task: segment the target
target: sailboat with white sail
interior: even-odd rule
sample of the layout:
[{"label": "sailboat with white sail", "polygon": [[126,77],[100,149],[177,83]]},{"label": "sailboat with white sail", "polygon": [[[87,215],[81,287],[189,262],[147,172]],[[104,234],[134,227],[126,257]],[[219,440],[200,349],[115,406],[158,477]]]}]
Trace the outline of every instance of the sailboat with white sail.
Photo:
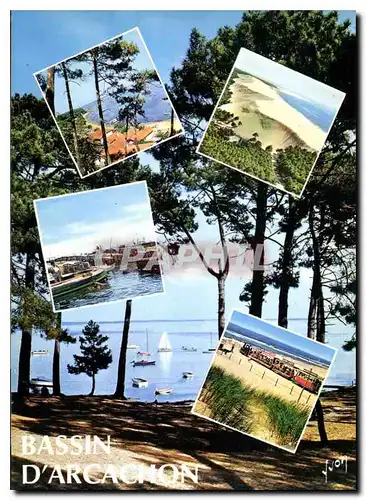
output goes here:
[{"label": "sailboat with white sail", "polygon": [[167,332],[163,332],[162,337],[161,335],[160,341],[158,347],[158,352],[172,352],[172,348],[168,339],[168,335]]}]

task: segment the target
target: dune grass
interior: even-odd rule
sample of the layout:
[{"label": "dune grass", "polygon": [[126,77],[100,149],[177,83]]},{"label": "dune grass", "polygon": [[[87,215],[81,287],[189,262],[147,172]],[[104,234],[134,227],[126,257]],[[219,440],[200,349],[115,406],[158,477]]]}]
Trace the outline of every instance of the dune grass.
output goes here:
[{"label": "dune grass", "polygon": [[220,367],[212,366],[206,379],[201,400],[209,406],[211,414],[211,418],[221,423],[228,425],[244,432],[250,433],[251,425],[250,412],[248,408],[248,403],[251,396],[252,390],[246,388],[242,383],[240,379],[227,374]]},{"label": "dune grass", "polygon": [[[241,379],[228,374],[221,368],[213,365],[210,370],[206,379],[200,399],[203,403],[207,404],[210,410],[210,417],[218,422],[249,434],[253,432],[255,422],[254,409],[260,408],[264,411],[270,432],[277,444],[293,448],[299,439],[309,416],[309,410],[287,401],[280,397],[272,395],[266,392],[257,390],[246,386]],[[255,431],[252,435],[256,435]]]},{"label": "dune grass", "polygon": [[270,395],[263,392],[257,391],[256,397],[258,401],[262,401],[266,408],[266,410],[269,421],[273,427],[274,433],[279,443],[285,445],[295,445],[299,439],[309,416],[309,410],[302,408],[279,397]]}]

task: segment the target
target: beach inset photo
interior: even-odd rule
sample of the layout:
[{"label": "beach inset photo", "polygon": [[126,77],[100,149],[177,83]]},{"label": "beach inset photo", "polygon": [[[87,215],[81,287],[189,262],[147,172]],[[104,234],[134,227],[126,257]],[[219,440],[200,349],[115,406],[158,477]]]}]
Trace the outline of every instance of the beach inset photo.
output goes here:
[{"label": "beach inset photo", "polygon": [[242,48],[239,53],[207,128],[197,149],[198,153],[233,168],[295,196],[301,196],[340,107],[346,94],[248,50]]},{"label": "beach inset photo", "polygon": [[234,310],[220,342],[202,387],[192,409],[192,413],[291,452],[295,453],[311,415],[336,353],[335,349],[272,324],[257,317]]},{"label": "beach inset photo", "polygon": [[138,27],[33,74],[68,150],[81,176],[84,177],[139,153],[183,133],[183,129],[141,34]]},{"label": "beach inset photo", "polygon": [[44,261],[46,266],[47,276],[54,311],[58,312],[71,309],[125,299],[130,299],[164,292],[155,231],[146,181],[35,200],[34,202]]}]

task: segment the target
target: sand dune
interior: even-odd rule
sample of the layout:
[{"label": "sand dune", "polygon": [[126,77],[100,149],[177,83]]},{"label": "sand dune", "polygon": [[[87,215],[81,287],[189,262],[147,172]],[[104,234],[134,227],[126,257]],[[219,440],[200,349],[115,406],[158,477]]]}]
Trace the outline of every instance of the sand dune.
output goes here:
[{"label": "sand dune", "polygon": [[232,95],[230,103],[219,107],[237,116],[243,124],[235,129],[235,133],[245,138],[250,138],[253,133],[257,132],[264,148],[270,145],[275,149],[298,145],[317,151],[322,147],[327,135],[320,127],[313,123],[301,113],[282,99],[277,89],[250,75],[242,75],[234,80],[230,88]]}]

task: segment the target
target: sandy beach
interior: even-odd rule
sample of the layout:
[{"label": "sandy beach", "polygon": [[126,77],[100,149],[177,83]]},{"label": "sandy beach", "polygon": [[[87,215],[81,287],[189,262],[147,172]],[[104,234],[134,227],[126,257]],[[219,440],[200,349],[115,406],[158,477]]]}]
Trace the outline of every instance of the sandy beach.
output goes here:
[{"label": "sandy beach", "polygon": [[247,139],[251,137],[255,132],[259,134],[259,138],[264,148],[272,144],[273,150],[299,145],[315,151],[320,150],[326,138],[326,134],[320,127],[313,123],[300,112],[283,100],[275,88],[250,75],[240,75],[229,88],[232,94],[230,103],[218,107],[237,116],[243,124],[235,128],[235,134]]},{"label": "sandy beach", "polygon": [[[12,489],[42,491],[79,491],[85,489],[96,491],[147,490],[205,490],[211,491],[234,490],[248,491],[259,490],[318,490],[323,491],[346,490],[351,491],[356,488],[355,400],[356,394],[354,389],[323,394],[322,399],[329,444],[321,448],[315,420],[310,421],[303,439],[295,455],[280,450],[191,414],[191,404],[146,404],[129,401],[124,402],[101,396],[91,397],[51,397],[31,396],[23,403],[13,397],[12,436]],[[69,437],[77,434],[105,436],[111,435],[113,452],[108,458],[109,463],[120,464],[129,463],[150,464],[181,463],[196,464],[199,468],[199,484],[188,482],[172,486],[144,483],[140,485],[116,484],[107,483],[103,485],[48,483],[48,471],[35,485],[21,485],[22,464],[47,465],[56,461],[45,452],[35,456],[21,456],[20,441],[25,434],[32,434],[38,441],[43,435],[54,436],[63,434]],[[331,461],[347,455],[347,474],[342,470],[329,472],[327,483],[322,473],[326,460]],[[62,469],[69,463],[78,463],[84,468],[89,458],[64,455],[57,457]]]}]

